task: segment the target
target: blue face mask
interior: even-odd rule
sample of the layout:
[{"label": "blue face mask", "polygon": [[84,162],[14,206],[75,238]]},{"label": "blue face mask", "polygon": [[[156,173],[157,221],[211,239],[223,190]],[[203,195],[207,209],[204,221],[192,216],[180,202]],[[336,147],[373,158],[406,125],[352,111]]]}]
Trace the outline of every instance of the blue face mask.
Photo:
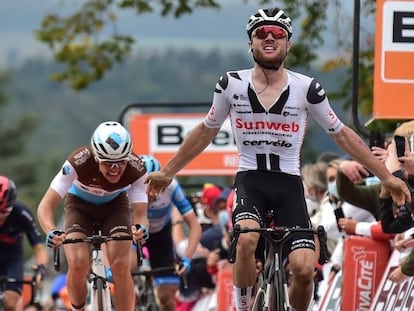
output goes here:
[{"label": "blue face mask", "polygon": [[338,199],[339,199],[339,196],[338,191],[336,185],[336,181],[333,181],[328,183],[328,190],[329,194],[333,196]]},{"label": "blue face mask", "polygon": [[226,227],[228,224],[229,216],[227,211],[225,210],[221,210],[218,215],[219,221],[220,224],[222,228],[226,228]]},{"label": "blue face mask", "polygon": [[380,183],[380,179],[376,176],[371,176],[373,177],[367,177],[365,180],[365,185],[370,186],[368,185],[372,185],[379,184]]}]

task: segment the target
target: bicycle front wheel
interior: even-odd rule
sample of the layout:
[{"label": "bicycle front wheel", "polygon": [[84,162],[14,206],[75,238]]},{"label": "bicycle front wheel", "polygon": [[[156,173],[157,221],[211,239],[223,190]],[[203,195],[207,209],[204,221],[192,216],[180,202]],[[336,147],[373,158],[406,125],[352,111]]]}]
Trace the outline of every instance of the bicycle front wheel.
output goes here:
[{"label": "bicycle front wheel", "polygon": [[288,309],[287,303],[288,299],[288,292],[287,285],[285,282],[285,278],[282,274],[283,272],[282,270],[278,270],[277,272],[276,270],[274,277],[273,286],[271,289],[272,293],[271,294],[271,304],[273,308],[271,309],[274,311],[287,311]]},{"label": "bicycle front wheel", "polygon": [[111,311],[111,303],[109,289],[104,283],[104,281],[100,278],[96,278],[93,283],[91,287],[91,304],[92,310],[101,311]]}]

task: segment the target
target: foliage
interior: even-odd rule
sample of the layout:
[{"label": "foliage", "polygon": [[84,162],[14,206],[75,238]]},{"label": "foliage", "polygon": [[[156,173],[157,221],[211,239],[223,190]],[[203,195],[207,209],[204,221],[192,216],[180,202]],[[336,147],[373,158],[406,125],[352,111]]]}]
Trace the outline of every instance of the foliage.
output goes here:
[{"label": "foliage", "polygon": [[[78,11],[67,17],[61,17],[56,14],[47,14],[43,19],[40,27],[37,31],[37,38],[48,45],[53,52],[56,61],[65,65],[64,69],[52,75],[52,79],[61,82],[68,82],[74,90],[86,89],[91,83],[100,80],[107,71],[113,68],[114,63],[124,61],[130,54],[135,41],[131,35],[124,35],[116,32],[117,12],[121,10],[133,10],[138,14],[157,12],[163,16],[171,15],[178,18],[186,14],[191,14],[195,9],[204,8],[211,8],[220,9],[219,1],[209,0],[182,0],[178,1],[170,0],[151,1],[141,0],[86,0]],[[325,27],[324,23],[326,19],[327,1],[309,0],[283,0],[283,6],[293,19],[302,18],[300,37],[297,44],[292,48],[289,66],[309,66],[311,61],[316,60],[315,48],[323,42],[321,32]],[[271,0],[261,0],[260,5],[273,5]],[[114,29],[109,37],[104,36],[108,28]]]}]

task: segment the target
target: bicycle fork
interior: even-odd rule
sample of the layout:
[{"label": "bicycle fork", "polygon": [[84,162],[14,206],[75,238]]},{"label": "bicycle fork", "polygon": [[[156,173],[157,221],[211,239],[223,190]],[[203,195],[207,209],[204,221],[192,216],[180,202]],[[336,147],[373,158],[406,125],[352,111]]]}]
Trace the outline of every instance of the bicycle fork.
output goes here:
[{"label": "bicycle fork", "polygon": [[[291,310],[291,306],[289,298],[288,286],[286,278],[283,274],[284,269],[281,269],[280,264],[279,254],[275,251],[274,258],[274,269],[268,277],[266,284],[266,289],[264,299],[264,310],[278,311],[280,310],[274,310],[279,303],[272,300],[282,299],[283,303],[283,310]],[[281,294],[284,297],[280,297]],[[282,288],[279,286],[282,285]]]},{"label": "bicycle fork", "polygon": [[[91,274],[92,274],[90,282],[90,286],[91,304],[92,308],[97,306],[99,302],[98,301],[99,298],[103,299],[104,310],[111,311],[111,303],[109,285],[107,279],[106,281],[106,276],[105,267],[103,259],[103,252],[100,248],[99,250],[93,250],[92,253]],[[97,288],[96,280],[101,278],[103,282],[103,289],[102,287],[103,292],[101,298],[97,292],[101,289]]]}]

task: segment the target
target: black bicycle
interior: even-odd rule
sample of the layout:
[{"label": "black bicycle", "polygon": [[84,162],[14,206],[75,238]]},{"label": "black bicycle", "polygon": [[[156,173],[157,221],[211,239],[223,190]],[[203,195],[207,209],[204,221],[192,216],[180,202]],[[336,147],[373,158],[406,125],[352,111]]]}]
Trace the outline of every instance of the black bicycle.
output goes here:
[{"label": "black bicycle", "polygon": [[318,262],[322,264],[326,263],[328,258],[328,253],[326,243],[326,233],[323,226],[319,226],[318,229],[294,227],[279,227],[275,226],[267,228],[242,228],[236,224],[233,230],[229,253],[229,261],[233,264],[236,260],[236,248],[239,235],[243,233],[254,232],[259,233],[265,240],[265,262],[263,270],[259,274],[257,280],[257,289],[253,304],[252,311],[287,311],[292,310],[288,294],[288,285],[285,268],[283,264],[283,256],[282,252],[284,244],[292,234],[301,233],[309,233],[318,235],[320,250],[320,254]]},{"label": "black bicycle", "polygon": [[[128,235],[118,235],[108,236],[102,235],[98,226],[94,223],[93,230],[93,235],[82,238],[69,238],[64,240],[62,244],[85,243],[90,243],[92,247],[91,252],[91,270],[88,279],[92,310],[101,311],[108,311],[112,310],[112,305],[109,287],[109,282],[106,277],[105,266],[103,260],[103,252],[101,248],[101,244],[111,241],[119,241],[132,240],[132,236]],[[56,271],[60,271],[60,253],[59,251],[60,247],[54,247],[54,266]],[[140,264],[141,256],[137,247],[137,252],[138,264]]]},{"label": "black bicycle", "polygon": [[[38,296],[38,292],[37,287],[38,286],[37,279],[38,271],[35,269],[33,269],[33,273],[30,277],[21,279],[12,278],[2,275],[0,277],[0,311],[4,310],[4,297],[6,289],[7,284],[13,283],[18,284],[28,285],[30,293],[28,297],[24,297],[24,292],[22,292],[22,297],[25,298],[23,302],[24,307],[30,306],[34,306],[40,310],[41,310],[41,305],[40,300]],[[24,287],[22,291],[25,291]]]}]

